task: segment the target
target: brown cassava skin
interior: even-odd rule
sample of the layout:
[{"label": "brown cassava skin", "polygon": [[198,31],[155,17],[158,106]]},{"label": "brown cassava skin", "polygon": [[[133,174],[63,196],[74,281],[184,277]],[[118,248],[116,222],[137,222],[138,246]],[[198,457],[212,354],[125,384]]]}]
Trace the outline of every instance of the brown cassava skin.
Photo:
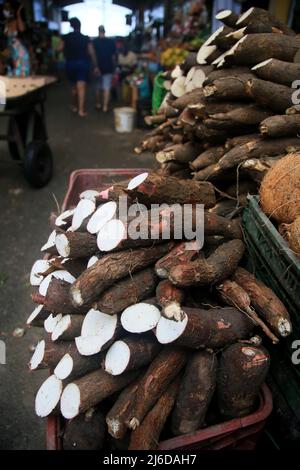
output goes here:
[{"label": "brown cassava skin", "polygon": [[300,131],[300,115],[295,114],[293,115],[283,115],[273,116],[266,119],[261,122],[260,127],[260,131],[262,135],[269,137],[279,137],[296,136]]},{"label": "brown cassava skin", "polygon": [[120,184],[114,184],[114,185],[110,187],[106,190],[99,192],[99,194],[96,198],[96,201],[98,205],[102,204],[106,202],[113,201],[118,202],[120,197],[125,198],[127,198],[128,204],[129,206],[132,202],[130,198],[127,194],[125,190],[125,186],[124,186]]},{"label": "brown cassava skin", "polygon": [[264,322],[260,319],[256,313],[251,307],[251,301],[250,297],[246,291],[234,281],[229,280],[225,280],[223,283],[217,286],[217,290],[221,299],[227,304],[238,308],[243,311],[253,320],[254,324],[260,326],[267,336],[272,340],[273,344],[278,343],[278,339],[270,330]]},{"label": "brown cassava skin", "polygon": [[275,157],[269,157],[250,159],[245,161],[241,166],[241,174],[250,177],[254,181],[260,184],[267,173],[279,160],[285,156],[285,155],[279,155]]},{"label": "brown cassava skin", "polygon": [[251,303],[254,308],[268,324],[274,332],[276,334],[282,335],[280,328],[280,323],[283,319],[288,322],[291,328],[290,318],[288,312],[283,304],[274,293],[274,292],[260,281],[256,279],[253,275],[244,269],[239,267],[234,274],[232,279],[246,291],[251,299]]},{"label": "brown cassava skin", "polygon": [[104,416],[100,410],[101,409],[92,409],[78,416],[72,420],[67,421],[63,437],[63,450],[99,450],[103,448],[105,435],[105,421]]},{"label": "brown cassava skin", "polygon": [[209,183],[198,183],[191,180],[181,180],[175,177],[170,177],[162,176],[151,172],[143,183],[133,190],[129,191],[133,198],[137,198],[139,202],[147,205],[152,204],[171,204],[175,203],[182,204],[190,204],[194,203],[203,204],[208,208],[212,207],[215,203],[215,195],[213,186]]},{"label": "brown cassava skin", "polygon": [[193,179],[197,181],[209,181],[214,182],[219,180],[226,181],[227,179],[232,182],[232,173],[231,171],[229,172],[220,168],[219,164],[215,162],[215,164],[210,165],[194,173],[193,174]]},{"label": "brown cassava skin", "polygon": [[215,207],[210,209],[209,212],[218,216],[225,217],[231,219],[236,216],[236,214],[240,213],[242,207],[246,205],[243,200],[239,200],[239,207],[237,207],[237,203],[235,200],[231,199],[223,199],[218,202],[215,206]]},{"label": "brown cassava skin", "polygon": [[116,283],[104,292],[95,304],[95,308],[107,314],[112,315],[119,313],[126,309],[129,306],[139,302],[151,296],[155,290],[158,280],[153,267],[151,267],[136,273]]},{"label": "brown cassava skin", "polygon": [[[30,324],[27,324],[27,327],[44,327],[44,322],[48,317],[50,314],[51,313],[44,308],[43,307],[37,317],[30,322]],[[41,295],[42,299],[44,299],[43,295],[42,297]],[[39,303],[38,301],[37,303]]]},{"label": "brown cassava skin", "polygon": [[255,78],[248,81],[245,86],[246,93],[257,103],[261,106],[266,107],[270,109],[274,112],[280,114],[284,114],[287,108],[291,107],[292,101],[292,95],[295,90],[287,86],[256,78]]},{"label": "brown cassava skin", "polygon": [[293,106],[292,106],[288,108],[287,107],[286,114],[288,115],[299,114],[300,112],[300,105],[295,105]]},{"label": "brown cassava skin", "polygon": [[86,411],[92,407],[95,406],[114,393],[120,390],[137,378],[139,371],[133,371],[117,376],[112,376],[102,369],[99,369],[80,378],[72,383],[76,384],[80,391],[80,401],[79,414]]},{"label": "brown cassava skin", "polygon": [[44,356],[43,360],[39,367],[40,368],[48,368],[51,370],[53,370],[64,355],[68,353],[72,355],[77,353],[77,349],[75,343],[72,341],[59,341],[54,342],[49,340],[46,340]]},{"label": "brown cassava skin", "polygon": [[60,314],[58,313],[67,314],[82,314],[87,313],[88,309],[84,307],[77,308],[72,304],[69,293],[70,293],[70,284],[63,280],[57,279],[53,277],[50,283],[45,297],[42,296],[38,297],[33,295],[33,300],[43,304],[46,310],[53,313]]},{"label": "brown cassava skin", "polygon": [[180,68],[182,69],[185,74],[193,67],[194,67],[198,65],[197,60],[197,53],[195,52],[190,52],[185,59],[181,65],[180,63]]},{"label": "brown cassava skin", "polygon": [[202,101],[203,99],[203,90],[202,88],[198,88],[194,90],[185,94],[179,98],[178,98],[172,102],[172,106],[180,111],[181,111],[186,107],[191,104],[198,103]]},{"label": "brown cassava skin", "polygon": [[300,73],[300,63],[291,63],[272,58],[270,62],[252,71],[261,79],[288,86],[291,86],[292,82],[299,79]]},{"label": "brown cassava skin", "polygon": [[67,329],[60,335],[58,339],[60,340],[64,340],[68,341],[73,340],[79,335],[80,337],[82,324],[84,320],[84,315],[71,315],[70,313],[70,323]]},{"label": "brown cassava skin", "polygon": [[260,134],[246,134],[248,135],[244,135],[232,137],[227,139],[225,145],[225,149],[230,150],[230,149],[239,145],[242,145],[252,140],[255,140],[260,137]]},{"label": "brown cassava skin", "polygon": [[113,406],[108,413],[106,417],[106,422],[108,429],[109,434],[116,439],[123,439],[128,429],[126,423],[134,402],[135,396],[139,385],[140,377],[127,386],[120,394]]},{"label": "brown cassava skin", "polygon": [[184,164],[189,162],[195,158],[201,149],[198,145],[194,145],[190,142],[182,144],[175,144],[163,150],[159,151],[156,155],[156,160],[160,163],[164,163],[168,161],[175,161],[179,163]]},{"label": "brown cassava skin", "polygon": [[230,346],[223,352],[219,362],[217,377],[217,393],[219,410],[226,420],[245,416],[254,411],[259,391],[267,375],[270,362],[269,353],[261,346],[256,346],[245,343],[237,343]]},{"label": "brown cassava skin", "polygon": [[224,155],[225,151],[224,147],[222,146],[218,146],[216,147],[211,147],[206,150],[199,155],[196,159],[192,161],[189,165],[192,170],[199,170],[204,168],[210,165],[217,163],[220,158]]},{"label": "brown cassava skin", "polygon": [[196,257],[199,252],[199,250],[195,244],[195,249],[187,249],[187,242],[183,242],[178,244],[167,254],[158,260],[155,265],[155,269],[156,273],[159,277],[163,279],[167,279],[171,268],[179,263],[186,262],[191,260]]},{"label": "brown cassava skin", "polygon": [[293,151],[300,148],[300,139],[296,138],[286,138],[270,139],[266,140],[261,137],[256,139],[250,140],[246,143],[237,146],[228,151],[219,161],[217,166],[223,170],[235,167],[245,160],[255,158],[259,158],[262,156],[274,156],[281,155],[287,151]]},{"label": "brown cassava skin", "polygon": [[183,290],[178,288],[172,284],[169,280],[162,280],[158,285],[156,289],[156,297],[158,302],[161,307],[165,307],[172,302],[177,302],[180,306],[184,300],[185,294]]},{"label": "brown cassava skin", "polygon": [[[75,277],[78,277],[86,268],[86,267],[88,260],[89,259],[83,258],[68,259],[60,257],[52,260],[50,260],[52,271],[58,269],[67,271]],[[51,271],[46,273],[44,274],[49,274]]]},{"label": "brown cassava skin", "polygon": [[236,28],[236,23],[239,17],[236,13],[231,11],[229,15],[221,20],[225,25],[230,27],[232,28]]},{"label": "brown cassava skin", "polygon": [[73,368],[71,374],[66,378],[69,380],[74,380],[87,374],[101,367],[101,364],[104,357],[104,353],[102,352],[95,354],[91,356],[83,356],[76,350],[72,348],[72,349],[69,353],[73,361]]},{"label": "brown cassava skin", "polygon": [[294,57],[300,46],[300,39],[296,37],[295,38],[282,34],[272,33],[268,34],[248,34],[245,39],[234,52],[234,55],[226,56],[225,63],[243,65],[255,65],[269,58],[274,58],[289,62],[293,62]]},{"label": "brown cassava skin", "polygon": [[67,257],[74,258],[78,258],[89,257],[95,254],[99,250],[97,246],[96,236],[92,235],[87,232],[80,232],[65,232],[64,234],[68,241],[70,251]]},{"label": "brown cassava skin", "polygon": [[236,77],[229,76],[222,78],[214,80],[211,84],[204,87],[203,92],[205,97],[210,99],[211,98],[219,100],[236,100],[241,101],[245,100],[248,101],[249,97],[246,92],[245,85],[248,80],[254,76],[250,73],[244,73],[246,74],[241,74]]},{"label": "brown cassava skin", "polygon": [[245,105],[241,107],[228,112],[219,113],[210,115],[209,118],[204,121],[205,125],[212,128],[231,131],[233,127],[244,126],[255,126],[261,123],[261,121],[271,116],[271,112],[267,110],[263,110],[256,105],[251,104],[249,105]]},{"label": "brown cassava skin", "polygon": [[[236,67],[232,67],[229,69],[215,69],[211,72],[203,83],[203,87],[204,86],[212,84],[215,80],[223,79],[221,78],[228,77],[237,77],[241,75],[248,74],[249,74],[249,67],[244,66],[234,66]],[[230,110],[225,108],[223,111],[220,109],[216,112],[226,112]],[[231,107],[235,107],[233,102]],[[230,103],[229,101],[228,104]]]},{"label": "brown cassava skin", "polygon": [[175,266],[170,271],[169,276],[169,280],[176,285],[182,287],[197,285],[201,286],[215,284],[220,282],[226,279],[234,273],[244,253],[245,248],[243,242],[240,240],[232,240],[223,244],[219,247],[206,259],[202,259]]},{"label": "brown cassava skin", "polygon": [[222,348],[240,339],[247,339],[251,335],[253,328],[253,323],[241,312],[237,309],[232,307],[216,308],[206,310],[195,308],[182,307],[183,312],[188,316],[188,321],[185,329],[182,334],[173,344],[184,347],[193,349],[206,348],[217,350]]},{"label": "brown cassava skin", "polygon": [[178,376],[168,387],[163,393],[156,403],[146,416],[139,427],[136,428],[131,434],[129,450],[152,450],[156,449],[159,441],[159,437],[163,429],[167,419],[171,412],[178,392],[180,381]]},{"label": "brown cassava skin", "polygon": [[181,383],[172,416],[172,434],[177,435],[192,433],[198,430],[203,426],[207,411],[211,401],[216,384],[217,360],[215,354],[207,351],[200,351],[194,353],[188,361]]},{"label": "brown cassava skin", "polygon": [[171,243],[167,243],[147,248],[142,248],[109,254],[103,257],[91,267],[82,273],[79,277],[72,285],[70,290],[71,300],[75,306],[90,304],[94,301],[108,288],[115,282],[125,277],[130,273],[133,273],[147,267],[170,251],[174,245]]},{"label": "brown cassava skin", "polygon": [[211,129],[207,127],[203,124],[203,123],[199,122],[192,128],[191,136],[190,138],[196,137],[198,140],[202,141],[203,144],[207,144],[209,143],[213,145],[222,144],[226,141],[227,135],[226,131]]},{"label": "brown cassava skin", "polygon": [[[147,365],[152,361],[159,352],[161,348],[161,346],[156,340],[153,336],[143,335],[130,335],[120,339],[128,346],[130,353],[130,358],[127,366],[125,370],[122,374],[131,370],[135,370]],[[106,369],[104,369],[109,373],[111,372]],[[105,360],[103,365],[105,366]]]},{"label": "brown cassava skin", "polygon": [[147,370],[139,385],[135,399],[135,403],[127,422],[130,429],[136,429],[150,410],[177,375],[184,366],[188,358],[188,354],[185,350],[175,346],[166,346],[154,360]]},{"label": "brown cassava skin", "polygon": [[224,51],[229,49],[238,41],[232,36],[226,36],[234,31],[233,30],[232,28],[227,26],[224,26],[223,28],[215,38],[211,45],[215,45],[222,51]]},{"label": "brown cassava skin", "polygon": [[270,32],[271,27],[274,27],[277,31],[285,34],[294,36],[295,32],[284,23],[270,13],[266,10],[262,8],[254,7],[248,16],[241,21],[235,25],[235,28],[241,28],[246,26],[250,32],[254,32],[257,30],[262,33],[262,26],[266,27],[265,28],[265,32]]}]

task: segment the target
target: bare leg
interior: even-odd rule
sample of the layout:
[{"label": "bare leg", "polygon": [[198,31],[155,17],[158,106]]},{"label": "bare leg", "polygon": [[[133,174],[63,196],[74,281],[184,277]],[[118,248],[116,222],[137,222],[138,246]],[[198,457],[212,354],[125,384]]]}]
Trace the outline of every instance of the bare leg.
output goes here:
[{"label": "bare leg", "polygon": [[99,88],[97,88],[95,94],[96,102],[95,106],[97,110],[100,110],[101,108],[101,93]]},{"label": "bare leg", "polygon": [[78,112],[78,99],[77,86],[75,85],[73,85],[71,89],[71,108],[72,112]]},{"label": "bare leg", "polygon": [[110,89],[104,89],[103,92],[103,111],[106,112],[108,111],[108,108],[110,100]]},{"label": "bare leg", "polygon": [[84,81],[78,81],[77,83],[78,101],[79,107],[78,112],[79,116],[83,117],[87,115],[85,108],[86,88],[86,82]]}]

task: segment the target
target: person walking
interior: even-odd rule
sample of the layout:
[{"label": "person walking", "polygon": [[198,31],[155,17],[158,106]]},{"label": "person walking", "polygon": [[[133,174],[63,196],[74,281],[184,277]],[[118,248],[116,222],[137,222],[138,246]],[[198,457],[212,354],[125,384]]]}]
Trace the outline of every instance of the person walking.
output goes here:
[{"label": "person walking", "polygon": [[98,68],[100,72],[98,79],[97,77],[96,92],[96,109],[101,110],[101,91],[103,91],[103,112],[107,112],[109,108],[110,96],[113,74],[115,70],[115,59],[116,49],[115,44],[113,40],[105,36],[105,28],[101,25],[98,30],[99,32],[98,38],[94,39],[94,47],[96,55]]},{"label": "person walking", "polygon": [[58,51],[64,52],[66,63],[66,72],[71,84],[72,104],[71,108],[74,113],[78,113],[79,117],[84,117],[87,115],[85,106],[86,98],[86,88],[90,70],[90,62],[93,62],[95,74],[99,73],[94,48],[92,43],[89,38],[81,33],[81,24],[78,18],[70,18],[70,24],[74,31],[62,37],[62,39]]}]

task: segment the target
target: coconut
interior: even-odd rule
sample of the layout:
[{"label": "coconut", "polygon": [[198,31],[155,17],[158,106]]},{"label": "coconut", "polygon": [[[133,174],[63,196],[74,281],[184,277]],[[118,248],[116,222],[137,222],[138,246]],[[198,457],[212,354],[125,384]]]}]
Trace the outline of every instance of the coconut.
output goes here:
[{"label": "coconut", "polygon": [[280,223],[292,223],[300,213],[300,153],[293,153],[285,156],[267,172],[261,184],[260,193],[261,207],[265,213]]},{"label": "coconut", "polygon": [[300,257],[300,216],[299,216],[290,224],[281,224],[280,228],[280,232],[283,237],[285,238],[288,243],[291,250],[299,257]]}]

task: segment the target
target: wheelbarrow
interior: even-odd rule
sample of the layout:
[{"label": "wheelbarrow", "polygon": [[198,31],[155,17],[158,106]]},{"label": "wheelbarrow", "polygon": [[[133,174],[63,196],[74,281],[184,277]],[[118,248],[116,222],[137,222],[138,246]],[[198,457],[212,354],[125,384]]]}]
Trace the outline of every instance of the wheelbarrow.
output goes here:
[{"label": "wheelbarrow", "polygon": [[7,141],[10,154],[13,159],[19,164],[23,171],[25,178],[33,187],[40,188],[44,186],[51,180],[53,172],[53,156],[49,145],[45,119],[45,105],[47,88],[57,80],[52,77],[39,77],[17,78],[4,77],[0,76],[0,117],[5,118],[7,122],[7,130],[5,134],[0,134],[0,141]]}]

